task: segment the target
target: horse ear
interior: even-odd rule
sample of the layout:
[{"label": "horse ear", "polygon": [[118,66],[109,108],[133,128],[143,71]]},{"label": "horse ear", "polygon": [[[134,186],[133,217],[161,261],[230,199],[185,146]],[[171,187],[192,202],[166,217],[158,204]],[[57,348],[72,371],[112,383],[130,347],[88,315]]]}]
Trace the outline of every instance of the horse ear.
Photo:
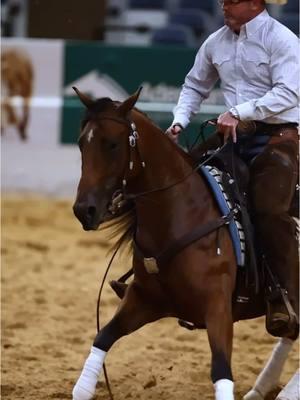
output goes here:
[{"label": "horse ear", "polygon": [[140,93],[142,89],[142,85],[137,91],[123,102],[118,108],[122,115],[127,115],[130,110],[134,107],[139,97]]},{"label": "horse ear", "polygon": [[75,87],[72,87],[74,91],[75,91],[79,98],[82,104],[89,108],[94,104],[94,100],[88,96],[79,91],[80,90]]}]

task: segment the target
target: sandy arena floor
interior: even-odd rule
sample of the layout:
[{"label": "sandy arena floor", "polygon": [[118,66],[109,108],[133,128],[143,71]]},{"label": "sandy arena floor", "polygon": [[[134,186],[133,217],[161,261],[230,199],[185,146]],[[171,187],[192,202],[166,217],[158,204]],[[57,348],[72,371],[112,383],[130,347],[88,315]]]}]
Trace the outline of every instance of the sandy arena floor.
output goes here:
[{"label": "sandy arena floor", "polygon": [[[80,372],[96,332],[95,308],[99,285],[107,262],[107,246],[103,233],[85,233],[72,215],[71,202],[18,195],[2,198],[2,398],[9,400],[71,399],[72,387]],[[213,399],[213,392],[209,377],[210,363],[210,353],[205,332],[196,331],[190,332],[180,328],[175,320],[168,319],[148,326],[118,342],[111,351],[106,361],[115,400],[135,399],[152,400],[204,400]],[[236,400],[240,400],[251,386],[271,351],[276,340],[264,332],[264,318],[236,324],[233,359],[233,369],[236,382]],[[101,310],[101,318],[103,322],[111,317],[118,303],[116,296],[106,283]],[[298,349],[296,345],[281,378],[282,385],[287,382],[298,366]],[[113,264],[109,279],[119,277],[130,266],[130,260],[120,259]],[[97,389],[97,400],[109,399],[102,378]]]}]

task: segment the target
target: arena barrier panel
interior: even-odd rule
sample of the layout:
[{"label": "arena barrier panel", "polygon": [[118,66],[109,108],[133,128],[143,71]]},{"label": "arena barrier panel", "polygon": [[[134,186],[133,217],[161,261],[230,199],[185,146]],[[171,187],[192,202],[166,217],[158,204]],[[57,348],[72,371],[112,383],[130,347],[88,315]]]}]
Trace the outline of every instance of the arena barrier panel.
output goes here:
[{"label": "arena barrier panel", "polygon": [[[50,147],[62,144],[74,144],[77,140],[83,109],[73,91],[72,86],[76,86],[82,91],[96,97],[107,97],[122,100],[142,86],[143,90],[137,106],[149,115],[162,129],[166,129],[172,121],[172,111],[178,98],[184,77],[193,64],[196,50],[187,48],[110,46],[94,42],[72,42],[60,40],[14,39],[3,38],[2,43],[2,73],[3,79],[1,100],[3,137],[4,141],[9,141],[22,139],[20,129],[26,113],[26,101],[29,107],[26,130],[27,143],[36,143]],[[191,139],[198,133],[198,124],[205,119],[214,117],[224,111],[223,99],[218,88],[215,88],[208,102],[203,105],[200,112],[188,129]],[[19,74],[24,74],[25,88],[20,90]],[[3,73],[4,68],[15,73]],[[13,72],[10,65],[15,65]],[[15,118],[10,118],[13,111]]]}]

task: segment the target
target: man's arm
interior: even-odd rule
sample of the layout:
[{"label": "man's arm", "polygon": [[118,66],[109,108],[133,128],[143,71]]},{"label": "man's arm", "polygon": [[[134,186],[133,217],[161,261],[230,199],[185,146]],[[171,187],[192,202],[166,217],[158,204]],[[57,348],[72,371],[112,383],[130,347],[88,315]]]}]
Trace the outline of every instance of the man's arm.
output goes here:
[{"label": "man's arm", "polygon": [[280,38],[275,42],[274,40],[270,63],[270,71],[273,84],[273,88],[267,92],[264,96],[235,106],[238,115],[241,120],[262,120],[290,109],[297,106],[299,99],[299,45],[298,38],[292,34],[286,34],[289,36]]},{"label": "man's arm", "polygon": [[218,131],[224,135],[225,142],[230,135],[235,143],[237,139],[236,129],[239,120],[245,121],[254,120],[262,120],[295,107],[298,105],[299,97],[299,45],[298,38],[291,33],[285,32],[286,36],[280,36],[277,40],[273,40],[273,47],[271,52],[270,73],[273,84],[273,88],[260,98],[254,99],[241,104],[237,105],[227,112],[219,116],[218,121]]},{"label": "man's arm", "polygon": [[192,68],[187,75],[180,95],[178,103],[174,110],[174,119],[173,124],[178,123],[185,128],[189,124],[190,120],[195,114],[199,112],[200,105],[204,99],[208,97],[218,79],[218,75],[217,71],[212,63],[208,48],[211,37],[209,37],[200,48],[196,56],[194,64]]},{"label": "man's arm", "polygon": [[206,99],[214,86],[218,79],[218,74],[213,64],[212,64],[208,49],[209,42],[211,38],[210,36],[200,48],[196,56],[194,64],[192,68],[187,75],[181,91],[177,105],[174,110],[174,117],[172,125],[167,131],[170,136],[174,135],[174,139],[175,141],[180,131],[187,126],[194,115],[199,112],[200,105],[204,99]]}]

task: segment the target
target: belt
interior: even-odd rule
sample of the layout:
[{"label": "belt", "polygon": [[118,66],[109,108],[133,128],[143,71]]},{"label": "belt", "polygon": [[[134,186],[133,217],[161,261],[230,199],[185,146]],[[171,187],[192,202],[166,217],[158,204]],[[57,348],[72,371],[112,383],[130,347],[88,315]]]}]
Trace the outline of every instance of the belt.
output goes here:
[{"label": "belt", "polygon": [[279,144],[285,142],[294,142],[298,146],[299,142],[298,123],[271,124],[267,124],[259,121],[255,121],[256,127],[255,136],[259,137],[260,136],[269,136],[270,138],[268,144],[271,145]]},{"label": "belt", "polygon": [[279,134],[281,133],[285,134],[284,133],[291,130],[293,131],[297,131],[298,125],[297,123],[292,123],[272,124],[266,123],[259,121],[254,121],[256,126],[256,129],[255,133],[260,134],[265,134],[273,136],[273,135],[277,136],[278,135],[283,136]]}]

